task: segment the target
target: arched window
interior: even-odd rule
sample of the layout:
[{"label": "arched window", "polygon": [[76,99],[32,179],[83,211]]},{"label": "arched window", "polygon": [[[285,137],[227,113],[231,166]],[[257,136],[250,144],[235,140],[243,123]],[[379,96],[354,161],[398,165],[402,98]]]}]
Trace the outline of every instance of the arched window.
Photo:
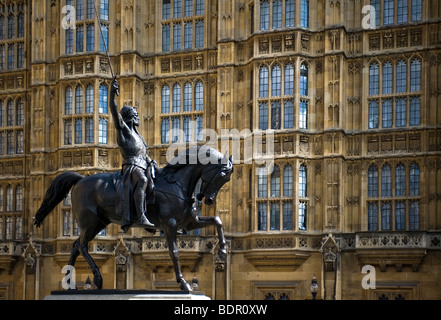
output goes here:
[{"label": "arched window", "polygon": [[283,196],[286,197],[292,197],[293,174],[291,166],[288,165],[284,167],[283,174]]},{"label": "arched window", "polygon": [[72,89],[70,86],[66,88],[65,93],[65,115],[71,115],[72,113]]},{"label": "arched window", "polygon": [[268,84],[269,80],[268,69],[266,66],[262,66],[260,69],[259,74],[259,96],[260,98],[264,97],[268,97]]},{"label": "arched window", "polygon": [[192,109],[192,87],[191,83],[187,82],[184,86],[184,111],[191,111]]},{"label": "arched window", "polygon": [[6,212],[12,212],[13,210],[13,189],[11,185],[8,185],[6,189]]},{"label": "arched window", "polygon": [[278,166],[274,166],[273,171],[271,174],[271,183],[270,196],[273,197],[280,197],[280,170]]},{"label": "arched window", "polygon": [[291,64],[287,64],[285,67],[284,82],[284,95],[293,95],[294,93],[294,70],[292,65]]},{"label": "arched window", "polygon": [[164,85],[162,88],[161,101],[161,113],[169,113],[170,111],[170,89],[168,85]]},{"label": "arched window", "polygon": [[94,89],[92,85],[88,85],[86,89],[86,113],[93,113],[94,105]]},{"label": "arched window", "polygon": [[410,91],[413,92],[417,92],[421,90],[421,64],[420,60],[415,58],[411,61],[410,70]]},{"label": "arched window", "polygon": [[383,65],[383,69],[382,73],[383,77],[382,82],[382,93],[385,94],[391,94],[393,90],[393,70],[391,62],[387,62]]},{"label": "arched window", "polygon": [[401,196],[405,196],[405,168],[403,164],[400,164],[396,167],[395,172],[395,196],[399,197]]},{"label": "arched window", "polygon": [[78,85],[75,90],[75,113],[78,114],[82,113],[83,111],[83,88],[79,85]]},{"label": "arched window", "polygon": [[271,95],[274,96],[280,96],[281,94],[281,71],[280,66],[276,65],[272,68],[271,77]]},{"label": "arched window", "polygon": [[368,197],[378,197],[378,170],[376,166],[375,165],[371,165],[368,170]]},{"label": "arched window", "polygon": [[24,103],[22,98],[20,98],[17,100],[16,113],[16,125],[19,126],[23,126],[24,124]]},{"label": "arched window", "polygon": [[203,97],[204,91],[203,84],[201,81],[197,81],[195,85],[195,110],[198,111],[203,111]]},{"label": "arched window", "polygon": [[21,185],[19,185],[16,187],[15,194],[15,211],[19,212],[23,210],[23,189]]},{"label": "arched window", "polygon": [[412,163],[410,167],[409,174],[409,196],[419,196],[420,194],[420,169],[417,163]]},{"label": "arched window", "polygon": [[305,165],[301,165],[299,169],[299,197],[303,198],[307,197],[307,169]]},{"label": "arched window", "polygon": [[267,189],[267,171],[265,167],[259,167],[258,170],[258,198],[265,198],[268,196]]},{"label": "arched window", "polygon": [[177,83],[173,85],[173,93],[172,108],[172,112],[180,112],[181,110],[181,86]]},{"label": "arched window", "polygon": [[302,63],[300,69],[300,95],[307,96],[308,94],[308,68],[306,64]]},{"label": "arched window", "polygon": [[397,65],[396,70],[396,79],[397,77],[396,86],[396,92],[398,93],[402,93],[407,91],[406,80],[407,82],[407,66],[405,61],[404,60],[400,60]]},{"label": "arched window", "polygon": [[103,83],[100,87],[99,92],[99,113],[107,114],[108,110],[108,89],[106,85],[104,84]]},{"label": "arched window", "polygon": [[373,62],[369,67],[369,95],[378,95],[379,93],[379,68],[377,63]]},{"label": "arched window", "polygon": [[391,169],[389,165],[384,165],[382,169],[381,178],[381,196],[384,197],[390,197],[392,194],[392,182]]}]

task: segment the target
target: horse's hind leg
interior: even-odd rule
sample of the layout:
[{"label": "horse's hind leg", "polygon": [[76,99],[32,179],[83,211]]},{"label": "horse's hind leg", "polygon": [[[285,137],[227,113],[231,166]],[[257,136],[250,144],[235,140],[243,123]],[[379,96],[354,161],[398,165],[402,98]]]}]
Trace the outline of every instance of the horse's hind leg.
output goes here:
[{"label": "horse's hind leg", "polygon": [[94,283],[98,289],[102,289],[102,277],[98,267],[90,255],[88,251],[88,243],[95,238],[95,237],[100,231],[106,227],[106,224],[97,221],[96,226],[90,226],[86,229],[82,229],[79,240],[79,249],[84,258],[91,268],[94,275]]},{"label": "horse's hind leg", "polygon": [[185,280],[182,273],[179,261],[179,252],[177,244],[177,229],[176,222],[172,218],[168,225],[164,227],[164,233],[168,243],[169,250],[173,263],[177,281],[180,285],[181,290],[185,290],[192,291],[191,287]]}]

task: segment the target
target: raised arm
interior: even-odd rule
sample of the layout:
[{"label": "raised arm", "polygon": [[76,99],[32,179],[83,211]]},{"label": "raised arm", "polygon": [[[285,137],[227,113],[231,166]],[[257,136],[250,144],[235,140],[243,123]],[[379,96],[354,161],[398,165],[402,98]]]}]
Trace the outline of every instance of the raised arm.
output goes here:
[{"label": "raised arm", "polygon": [[118,108],[117,103],[115,97],[115,95],[119,96],[119,85],[116,80],[115,78],[112,82],[111,86],[110,95],[110,109],[113,119],[114,124],[117,129],[121,129],[123,128],[125,124],[120,113],[118,112]]}]

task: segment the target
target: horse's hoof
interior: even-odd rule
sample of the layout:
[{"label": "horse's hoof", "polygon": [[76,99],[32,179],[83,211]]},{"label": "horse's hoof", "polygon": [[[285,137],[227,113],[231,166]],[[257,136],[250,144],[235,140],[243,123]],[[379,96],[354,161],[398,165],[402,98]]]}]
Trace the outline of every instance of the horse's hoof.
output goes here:
[{"label": "horse's hoof", "polygon": [[219,249],[218,256],[222,261],[225,261],[227,254],[226,249]]},{"label": "horse's hoof", "polygon": [[192,289],[190,285],[184,280],[181,280],[180,285],[181,290],[188,291],[192,291]]}]

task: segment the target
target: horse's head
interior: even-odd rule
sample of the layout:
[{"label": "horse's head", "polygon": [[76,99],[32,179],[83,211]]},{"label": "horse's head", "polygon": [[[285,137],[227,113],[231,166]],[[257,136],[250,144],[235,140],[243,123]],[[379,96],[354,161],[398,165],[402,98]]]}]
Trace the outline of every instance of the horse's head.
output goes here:
[{"label": "horse's head", "polygon": [[231,155],[226,164],[225,158],[219,158],[218,163],[216,164],[205,165],[202,173],[201,178],[202,182],[200,190],[201,192],[196,196],[200,202],[205,196],[204,204],[210,205],[214,203],[216,198],[217,194],[223,185],[230,180],[230,176],[234,170],[233,167],[233,159]]}]

